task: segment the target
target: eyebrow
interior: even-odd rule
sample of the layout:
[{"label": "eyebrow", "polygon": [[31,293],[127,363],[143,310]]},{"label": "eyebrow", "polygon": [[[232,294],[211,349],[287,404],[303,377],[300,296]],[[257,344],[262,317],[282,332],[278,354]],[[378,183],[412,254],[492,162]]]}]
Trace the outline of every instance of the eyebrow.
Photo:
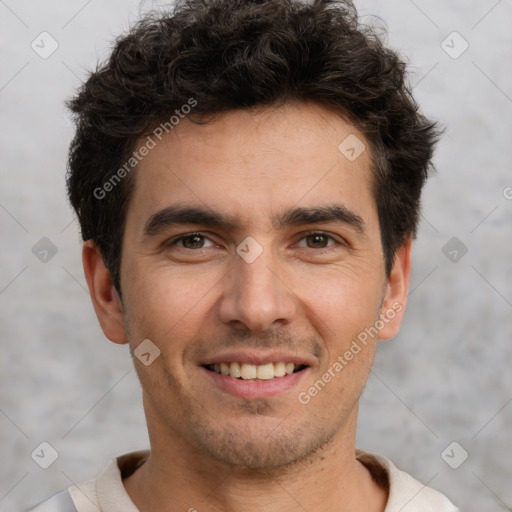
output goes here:
[{"label": "eyebrow", "polygon": [[[174,205],[165,208],[151,215],[144,226],[144,236],[153,237],[174,226],[192,224],[223,229],[229,231],[241,229],[240,221],[236,218],[214,209],[192,206]],[[273,217],[272,224],[274,228],[282,229],[288,226],[298,226],[307,224],[328,223],[340,222],[351,227],[361,234],[365,234],[365,224],[362,217],[341,204],[331,204],[327,205],[309,208],[299,207],[287,210],[283,213]]]},{"label": "eyebrow", "polygon": [[340,222],[353,228],[361,234],[365,234],[365,224],[361,216],[350,210],[346,206],[339,204],[333,204],[329,205],[310,208],[297,208],[285,211],[281,216],[275,219],[273,223],[275,227],[281,229],[287,226],[295,226],[307,224]]},{"label": "eyebrow", "polygon": [[206,227],[212,227],[223,228],[227,230],[233,230],[238,227],[238,223],[232,218],[220,212],[210,208],[204,208],[175,205],[166,208],[150,216],[144,227],[144,234],[147,236],[156,236],[161,232],[173,226],[191,224],[202,225]]}]

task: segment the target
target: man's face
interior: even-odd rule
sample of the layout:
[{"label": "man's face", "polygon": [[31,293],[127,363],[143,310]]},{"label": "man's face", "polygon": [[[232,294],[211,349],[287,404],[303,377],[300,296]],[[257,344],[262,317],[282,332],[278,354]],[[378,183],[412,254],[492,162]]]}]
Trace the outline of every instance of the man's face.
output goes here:
[{"label": "man's face", "polygon": [[[333,112],[316,104],[297,103],[259,112],[232,111],[203,126],[183,120],[138,165],[134,194],[128,209],[122,254],[121,283],[125,327],[132,350],[148,338],[162,353],[148,367],[135,359],[143,390],[150,435],[178,439],[196,453],[226,463],[255,467],[276,467],[305,458],[337,436],[354,433],[358,401],[374,357],[376,337],[355,349],[352,343],[367,328],[373,326],[389,303],[389,282],[385,275],[376,204],[371,192],[370,156],[368,149],[352,162],[337,147],[351,133],[367,144],[359,132]],[[316,393],[309,390],[320,378]]]}]

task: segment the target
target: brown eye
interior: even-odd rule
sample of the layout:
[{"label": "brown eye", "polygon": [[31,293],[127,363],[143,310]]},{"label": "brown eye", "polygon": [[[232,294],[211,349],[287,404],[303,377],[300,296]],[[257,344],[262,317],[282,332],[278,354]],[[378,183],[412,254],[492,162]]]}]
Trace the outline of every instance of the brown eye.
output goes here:
[{"label": "brown eye", "polygon": [[202,248],[202,247],[204,243],[204,237],[200,235],[195,234],[182,238],[182,244],[185,248],[190,249],[195,249]]},{"label": "brown eye", "polygon": [[[207,237],[199,233],[191,233],[186,235],[181,236],[173,241],[171,245],[176,245],[185,249],[193,250],[202,249],[206,247],[212,246],[213,244]],[[209,243],[211,245],[206,245]]]},{"label": "brown eye", "polygon": [[[306,248],[319,249],[324,249],[333,244],[328,242],[334,241],[331,237],[323,233],[312,233],[302,238],[306,243]],[[299,244],[299,246],[304,247],[304,245]]]}]

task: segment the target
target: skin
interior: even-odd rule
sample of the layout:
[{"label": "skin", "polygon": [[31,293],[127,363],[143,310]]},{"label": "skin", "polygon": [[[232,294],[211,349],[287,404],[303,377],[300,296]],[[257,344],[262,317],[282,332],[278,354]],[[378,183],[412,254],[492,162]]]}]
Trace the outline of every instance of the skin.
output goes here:
[{"label": "skin", "polygon": [[[138,165],[134,194],[128,208],[122,252],[121,277],[122,302],[113,286],[98,249],[91,241],[84,243],[83,257],[85,273],[98,319],[106,336],[115,343],[129,343],[133,351],[143,339],[150,339],[162,353],[148,366],[133,358],[141,383],[151,446],[151,458],[123,483],[130,497],[142,512],[175,510],[269,512],[302,508],[309,511],[384,511],[388,492],[375,484],[366,468],[355,459],[355,437],[359,398],[371,369],[378,340],[391,338],[397,333],[403,316],[410,276],[410,241],[397,252],[391,274],[386,277],[376,205],[371,192],[371,157],[369,148],[351,163],[337,147],[351,133],[370,146],[361,133],[332,110],[318,104],[299,102],[272,109],[227,112],[202,127],[184,118]],[[310,364],[297,385],[274,396],[254,399],[231,395],[214,384],[199,363],[229,349],[274,350],[305,356]],[[216,210],[234,218],[238,224],[227,229],[197,224],[167,226],[148,236],[143,230],[153,214],[176,204]],[[403,307],[306,406],[298,400],[298,394],[309,389],[350,347],[353,340],[398,303]],[[275,226],[271,219],[292,208],[316,208],[339,203],[362,220],[362,231],[344,221]],[[246,262],[235,250],[250,235],[264,251],[251,263]],[[175,241],[177,236],[199,231],[202,236]],[[325,236],[307,236],[311,230],[324,232]]]}]

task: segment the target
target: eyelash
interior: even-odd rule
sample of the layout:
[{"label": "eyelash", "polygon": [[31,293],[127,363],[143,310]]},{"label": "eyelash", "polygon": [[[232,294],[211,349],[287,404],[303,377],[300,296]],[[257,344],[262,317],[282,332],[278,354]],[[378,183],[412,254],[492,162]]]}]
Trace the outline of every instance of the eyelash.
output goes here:
[{"label": "eyelash", "polygon": [[311,231],[304,234],[299,240],[299,242],[310,236],[321,236],[326,238],[330,241],[334,241],[334,244],[329,246],[316,249],[307,247],[303,247],[300,249],[311,249],[317,252],[322,253],[329,252],[336,249],[341,243],[331,235],[325,232],[321,231]]},{"label": "eyelash", "polygon": [[[177,243],[185,239],[190,238],[194,236],[198,236],[202,237],[206,239],[210,239],[207,236],[200,232],[191,232],[179,236],[175,238],[170,240],[166,245],[171,246],[177,245]],[[183,248],[181,249],[185,249],[187,248]],[[191,249],[189,250],[193,250],[195,249]]]},{"label": "eyelash", "polygon": [[[325,232],[321,231],[310,231],[303,234],[299,240],[299,242],[308,237],[313,236],[322,236],[327,238],[336,243],[333,245],[317,249],[304,247],[300,249],[311,249],[316,251],[314,252],[329,252],[332,250],[336,249],[336,245],[347,245],[345,242],[341,242],[336,239],[331,235]],[[200,232],[191,232],[179,236],[171,240],[165,245],[170,246],[175,246],[181,241],[188,238],[195,236],[199,236],[203,238],[207,239],[211,241],[209,237]],[[181,246],[181,249],[193,251],[202,249],[204,248],[194,249],[188,249]]]}]

